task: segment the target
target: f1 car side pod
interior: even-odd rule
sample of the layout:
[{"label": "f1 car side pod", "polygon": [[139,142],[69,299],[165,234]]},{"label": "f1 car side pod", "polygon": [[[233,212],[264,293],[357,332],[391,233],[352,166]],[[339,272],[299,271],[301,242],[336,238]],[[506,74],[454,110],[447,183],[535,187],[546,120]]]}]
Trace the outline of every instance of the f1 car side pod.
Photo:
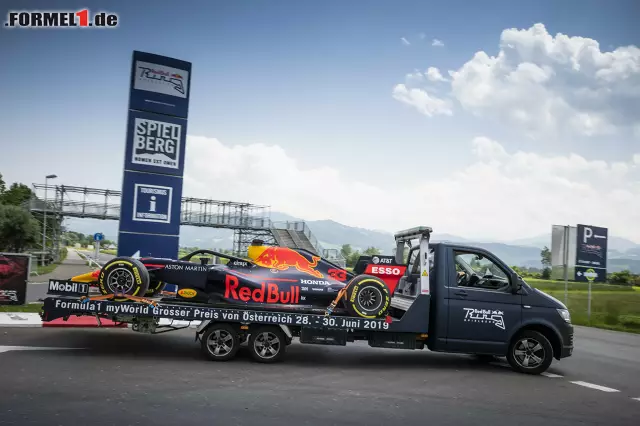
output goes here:
[{"label": "f1 car side pod", "polygon": [[200,321],[195,338],[201,340],[201,348],[205,356],[218,362],[233,358],[240,344],[248,342],[249,350],[256,361],[267,363],[279,360],[284,356],[286,348],[296,336],[302,344],[342,345],[357,340],[365,340],[373,347],[408,349],[423,349],[427,338],[429,315],[430,295],[421,295],[416,298],[409,309],[400,319],[390,317],[371,319],[339,315],[326,315],[315,309],[303,309],[284,306],[275,307],[269,306],[247,309],[243,307],[213,307],[209,305],[180,302],[158,302],[155,306],[139,302],[116,302],[108,300],[96,301],[64,296],[48,297],[44,300],[41,316],[44,323],[61,318],[67,319],[71,316],[94,316],[99,324],[101,319],[106,319],[119,323],[130,323],[132,331],[155,334],[189,327],[160,326],[160,319],[187,321]]}]

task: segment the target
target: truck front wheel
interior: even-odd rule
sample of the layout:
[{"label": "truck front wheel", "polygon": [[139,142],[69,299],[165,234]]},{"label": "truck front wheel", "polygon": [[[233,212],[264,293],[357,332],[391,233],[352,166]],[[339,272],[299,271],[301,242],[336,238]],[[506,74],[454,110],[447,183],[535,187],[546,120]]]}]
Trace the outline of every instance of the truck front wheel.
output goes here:
[{"label": "truck front wheel", "polygon": [[551,344],[547,338],[542,334],[536,331],[530,330],[524,330],[511,342],[507,356],[507,360],[513,369],[519,372],[529,374],[539,374],[547,370],[553,359],[553,349]]}]

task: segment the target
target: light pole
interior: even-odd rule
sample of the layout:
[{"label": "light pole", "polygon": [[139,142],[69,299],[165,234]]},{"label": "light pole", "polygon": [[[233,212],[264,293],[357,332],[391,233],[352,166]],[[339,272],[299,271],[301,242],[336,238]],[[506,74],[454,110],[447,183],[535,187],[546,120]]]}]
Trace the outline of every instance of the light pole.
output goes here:
[{"label": "light pole", "polygon": [[48,180],[57,178],[57,175],[53,174],[45,176],[45,188],[44,205],[43,234],[42,244],[41,263],[43,267],[45,263],[46,239],[46,222],[47,202],[47,198]]}]

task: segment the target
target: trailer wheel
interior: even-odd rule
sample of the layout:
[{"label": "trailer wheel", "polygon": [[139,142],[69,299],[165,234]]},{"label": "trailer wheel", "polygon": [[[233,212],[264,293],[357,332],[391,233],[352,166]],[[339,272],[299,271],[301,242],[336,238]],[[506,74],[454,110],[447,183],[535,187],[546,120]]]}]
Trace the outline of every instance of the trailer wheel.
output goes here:
[{"label": "trailer wheel", "polygon": [[[100,271],[98,279],[98,286],[99,290],[102,295],[109,295],[113,294],[135,296],[143,297],[148,289],[150,280],[149,273],[146,268],[139,260],[126,257],[116,257],[105,264]],[[114,301],[127,301],[128,299],[115,296]]]},{"label": "trailer wheel", "polygon": [[547,370],[553,359],[553,349],[551,344],[547,338],[542,334],[536,331],[530,330],[524,330],[510,343],[507,359],[512,368],[518,372],[537,375]]},{"label": "trailer wheel", "polygon": [[262,363],[272,363],[280,361],[285,354],[287,343],[285,334],[279,326],[259,326],[252,330],[248,343],[248,348],[253,359]]},{"label": "trailer wheel", "polygon": [[380,278],[368,275],[358,275],[349,282],[347,286],[346,299],[345,303],[347,309],[351,315],[372,319],[373,318],[380,318],[385,316],[391,303],[391,295],[388,287]]},{"label": "trailer wheel", "polygon": [[208,358],[214,361],[227,361],[234,357],[239,349],[240,345],[240,340],[236,330],[231,324],[217,323],[209,326],[201,337],[201,349]]}]

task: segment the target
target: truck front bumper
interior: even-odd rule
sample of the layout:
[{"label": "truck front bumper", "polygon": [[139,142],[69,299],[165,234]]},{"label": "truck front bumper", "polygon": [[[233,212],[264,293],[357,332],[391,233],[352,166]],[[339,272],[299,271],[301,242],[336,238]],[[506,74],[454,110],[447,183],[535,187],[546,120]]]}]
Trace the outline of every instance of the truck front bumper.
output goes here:
[{"label": "truck front bumper", "polygon": [[568,357],[572,355],[574,347],[574,331],[573,326],[569,325],[563,332],[562,340],[563,344],[559,359]]}]

